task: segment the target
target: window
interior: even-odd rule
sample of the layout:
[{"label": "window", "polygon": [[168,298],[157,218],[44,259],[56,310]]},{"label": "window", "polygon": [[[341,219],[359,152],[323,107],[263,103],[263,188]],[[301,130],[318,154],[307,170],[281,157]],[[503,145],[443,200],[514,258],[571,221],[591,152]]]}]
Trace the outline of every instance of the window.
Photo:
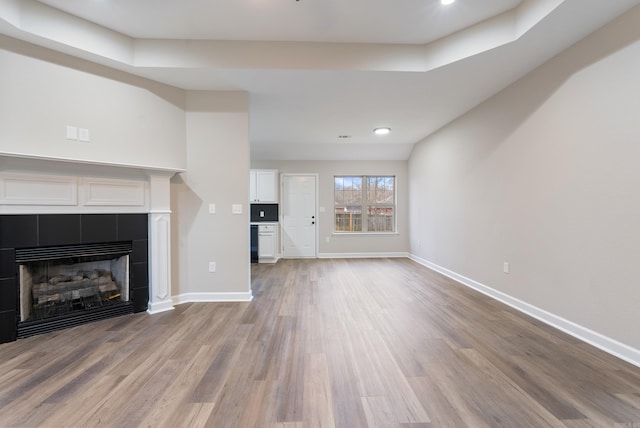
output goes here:
[{"label": "window", "polygon": [[334,227],[336,232],[354,233],[365,232],[395,232],[395,177],[391,176],[334,176],[335,223]]}]

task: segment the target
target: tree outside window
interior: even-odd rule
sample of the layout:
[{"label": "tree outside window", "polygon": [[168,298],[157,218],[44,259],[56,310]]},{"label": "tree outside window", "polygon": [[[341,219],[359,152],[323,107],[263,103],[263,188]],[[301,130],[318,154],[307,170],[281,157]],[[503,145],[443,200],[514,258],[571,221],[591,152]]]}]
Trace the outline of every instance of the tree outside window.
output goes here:
[{"label": "tree outside window", "polygon": [[364,232],[395,232],[395,176],[334,176],[335,212],[334,216],[335,220],[334,226],[335,232],[355,233]]}]

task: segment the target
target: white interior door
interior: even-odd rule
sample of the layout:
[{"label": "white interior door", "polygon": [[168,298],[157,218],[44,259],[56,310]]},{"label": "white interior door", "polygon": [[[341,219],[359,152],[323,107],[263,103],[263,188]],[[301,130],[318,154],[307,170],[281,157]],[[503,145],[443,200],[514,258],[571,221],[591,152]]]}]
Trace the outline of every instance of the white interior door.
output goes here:
[{"label": "white interior door", "polygon": [[317,256],[316,249],[316,227],[317,223],[316,208],[316,175],[283,175],[282,208],[283,258],[312,258]]}]

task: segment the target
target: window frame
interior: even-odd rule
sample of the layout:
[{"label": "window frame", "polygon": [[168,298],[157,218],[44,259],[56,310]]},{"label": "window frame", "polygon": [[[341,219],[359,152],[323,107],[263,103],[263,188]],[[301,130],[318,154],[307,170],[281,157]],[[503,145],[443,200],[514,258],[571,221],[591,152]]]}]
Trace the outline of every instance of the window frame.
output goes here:
[{"label": "window frame", "polygon": [[[333,235],[397,235],[397,176],[392,174],[359,175],[355,174],[346,174],[344,175],[333,175],[334,198],[333,215]],[[337,192],[336,179],[359,178],[361,181],[361,204],[356,206],[361,208],[361,230],[357,231],[347,231],[337,230],[337,216],[336,209],[341,206],[345,207],[350,204],[337,204]],[[373,178],[391,178],[393,181],[393,198],[392,202],[386,203],[369,202],[369,180]],[[371,208],[376,209],[392,208],[392,217],[391,222],[392,230],[386,231],[369,231],[369,212]]]}]

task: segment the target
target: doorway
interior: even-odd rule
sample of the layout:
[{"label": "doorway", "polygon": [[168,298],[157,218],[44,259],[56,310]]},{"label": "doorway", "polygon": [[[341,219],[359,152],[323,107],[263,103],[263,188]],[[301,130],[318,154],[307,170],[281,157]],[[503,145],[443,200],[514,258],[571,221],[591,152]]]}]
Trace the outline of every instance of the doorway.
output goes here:
[{"label": "doorway", "polygon": [[318,223],[316,210],[317,200],[317,185],[318,179],[317,174],[282,174],[282,254],[284,258],[317,258],[317,227]]}]

